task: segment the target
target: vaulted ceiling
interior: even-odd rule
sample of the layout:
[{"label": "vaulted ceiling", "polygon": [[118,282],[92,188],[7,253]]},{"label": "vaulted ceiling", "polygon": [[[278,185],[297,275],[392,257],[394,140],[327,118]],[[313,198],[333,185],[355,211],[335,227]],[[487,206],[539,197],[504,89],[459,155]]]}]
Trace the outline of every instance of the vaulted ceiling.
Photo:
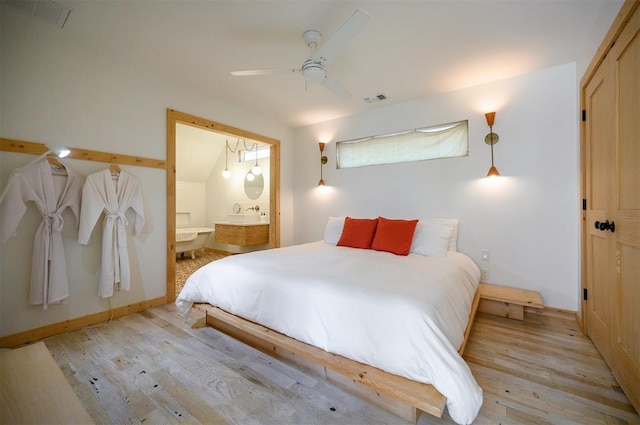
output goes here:
[{"label": "vaulted ceiling", "polygon": [[[56,0],[61,4],[73,9],[62,31],[64,41],[102,60],[125,64],[130,69],[171,81],[215,99],[252,109],[292,127],[309,124],[359,112],[382,105],[438,94],[575,61],[584,67],[593,54],[622,4],[622,0],[553,0],[327,1],[206,1],[202,0],[142,1]],[[359,7],[373,17],[328,67],[328,75],[339,80],[352,96],[344,101],[317,84],[306,85],[300,72],[235,78],[230,71],[259,68],[298,69],[310,54],[301,34],[310,29],[321,31],[326,41]],[[388,99],[371,105],[362,99],[384,93]]]}]

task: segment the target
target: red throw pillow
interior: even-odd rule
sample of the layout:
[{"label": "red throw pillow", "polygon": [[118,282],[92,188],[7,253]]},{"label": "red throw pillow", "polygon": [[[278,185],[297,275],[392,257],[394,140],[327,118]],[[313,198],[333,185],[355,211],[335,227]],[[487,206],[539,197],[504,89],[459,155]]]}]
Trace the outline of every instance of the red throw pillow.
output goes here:
[{"label": "red throw pillow", "polygon": [[399,255],[408,255],[411,247],[415,230],[418,220],[392,220],[381,217],[378,217],[378,222],[376,231],[371,248],[375,250],[390,252]]},{"label": "red throw pillow", "polygon": [[346,216],[342,233],[337,245],[338,246],[342,246],[365,249],[371,249],[371,244],[375,234],[378,221],[377,219],[358,219],[347,217]]}]

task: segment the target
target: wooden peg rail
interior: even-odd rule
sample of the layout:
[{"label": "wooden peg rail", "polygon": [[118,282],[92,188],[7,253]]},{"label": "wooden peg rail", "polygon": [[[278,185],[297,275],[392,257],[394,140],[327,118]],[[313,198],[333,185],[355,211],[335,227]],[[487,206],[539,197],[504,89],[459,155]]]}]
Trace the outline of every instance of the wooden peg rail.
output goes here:
[{"label": "wooden peg rail", "polygon": [[[106,163],[117,163],[121,165],[128,165],[155,168],[166,169],[167,165],[165,160],[161,160],[149,158],[138,157],[126,155],[96,151],[68,147],[71,152],[66,158],[103,162]],[[48,151],[46,144],[39,143],[0,138],[0,150],[5,151],[40,155]]]}]

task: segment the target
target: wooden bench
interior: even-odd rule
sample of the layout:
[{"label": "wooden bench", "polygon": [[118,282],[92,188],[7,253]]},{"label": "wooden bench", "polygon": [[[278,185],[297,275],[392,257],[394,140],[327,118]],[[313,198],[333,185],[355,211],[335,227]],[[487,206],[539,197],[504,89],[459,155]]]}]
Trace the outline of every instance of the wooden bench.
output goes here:
[{"label": "wooden bench", "polygon": [[534,291],[482,283],[480,283],[478,289],[480,297],[480,303],[477,311],[498,316],[520,320],[524,320],[524,315],[525,307],[528,307],[540,309],[545,308],[541,297],[538,292]]},{"label": "wooden bench", "polygon": [[43,342],[39,342],[13,350],[9,350],[0,352],[0,407],[0,424],[90,424],[94,423]]}]

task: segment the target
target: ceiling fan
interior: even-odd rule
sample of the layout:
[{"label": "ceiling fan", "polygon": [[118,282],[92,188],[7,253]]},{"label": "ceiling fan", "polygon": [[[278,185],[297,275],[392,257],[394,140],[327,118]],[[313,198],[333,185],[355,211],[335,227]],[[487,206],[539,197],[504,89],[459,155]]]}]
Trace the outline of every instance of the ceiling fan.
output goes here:
[{"label": "ceiling fan", "polygon": [[232,76],[251,76],[281,73],[301,73],[305,80],[305,85],[319,83],[341,99],[349,98],[350,94],[339,81],[326,74],[326,69],[342,51],[370,21],[371,15],[359,8],[338,30],[335,34],[317,49],[322,39],[321,32],[314,30],[305,31],[302,36],[306,44],[311,50],[309,58],[305,60],[300,68],[278,69],[262,69],[231,71]]}]

